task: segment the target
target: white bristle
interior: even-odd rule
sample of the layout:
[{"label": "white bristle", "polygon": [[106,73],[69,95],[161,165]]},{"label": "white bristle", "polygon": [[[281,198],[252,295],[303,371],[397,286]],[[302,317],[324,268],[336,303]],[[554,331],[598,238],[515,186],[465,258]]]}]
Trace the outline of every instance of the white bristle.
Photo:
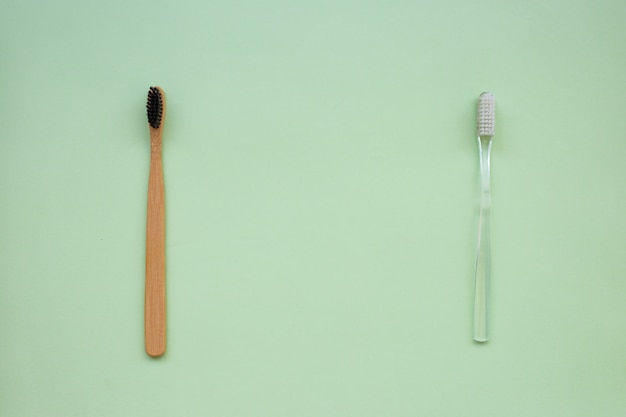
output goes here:
[{"label": "white bristle", "polygon": [[477,113],[477,132],[478,136],[493,136],[495,133],[495,98],[492,93],[485,92],[479,95]]}]

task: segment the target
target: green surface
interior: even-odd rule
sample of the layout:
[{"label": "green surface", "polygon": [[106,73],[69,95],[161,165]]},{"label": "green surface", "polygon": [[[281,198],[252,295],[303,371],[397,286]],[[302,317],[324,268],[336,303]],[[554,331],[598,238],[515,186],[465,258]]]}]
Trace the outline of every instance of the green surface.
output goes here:
[{"label": "green surface", "polygon": [[[619,417],[626,415],[626,116],[626,3],[622,1],[335,1],[285,2],[181,1],[4,1],[0,5],[0,409],[1,417],[196,416],[243,417],[586,416]],[[153,361],[143,352],[143,297],[144,243],[149,147],[144,98],[150,85],[162,85],[168,98],[164,153],[167,202],[168,353]],[[486,89],[496,94],[498,123],[493,153],[493,264],[491,342],[483,346],[472,342],[473,269],[478,201],[478,154],[474,136],[475,100]]]}]

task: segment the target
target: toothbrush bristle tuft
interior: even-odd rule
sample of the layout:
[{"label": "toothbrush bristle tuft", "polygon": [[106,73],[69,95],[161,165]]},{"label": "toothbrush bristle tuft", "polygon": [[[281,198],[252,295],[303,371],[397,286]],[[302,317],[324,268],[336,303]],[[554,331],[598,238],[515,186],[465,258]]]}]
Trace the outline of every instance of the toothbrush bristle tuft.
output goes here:
[{"label": "toothbrush bristle tuft", "polygon": [[478,136],[493,136],[495,133],[495,98],[493,94],[486,92],[479,95],[477,113],[477,132]]},{"label": "toothbrush bristle tuft", "polygon": [[150,87],[147,98],[147,116],[149,125],[156,130],[160,126],[163,114],[163,102],[159,88],[155,87]]}]

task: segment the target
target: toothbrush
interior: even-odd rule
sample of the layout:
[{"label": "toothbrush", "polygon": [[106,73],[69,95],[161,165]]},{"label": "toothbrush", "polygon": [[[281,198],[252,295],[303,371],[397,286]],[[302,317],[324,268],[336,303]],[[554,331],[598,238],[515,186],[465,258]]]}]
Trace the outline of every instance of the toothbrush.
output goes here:
[{"label": "toothbrush", "polygon": [[165,293],[165,217],[164,188],[162,166],[162,138],[163,122],[165,114],[165,99],[163,90],[159,87],[150,87],[147,98],[147,116],[149,127],[151,146],[150,171],[149,178],[146,237],[146,266],[145,289],[145,349],[147,354],[152,357],[157,357],[165,354],[166,336]]},{"label": "toothbrush", "polygon": [[492,139],[495,133],[495,98],[491,93],[485,92],[479,95],[477,113],[477,136],[479,147],[481,184],[480,210],[478,240],[476,256],[474,313],[474,340],[478,342],[486,342],[488,338],[487,330],[488,296],[488,287],[490,279],[490,213],[491,209],[490,194],[490,156],[492,144]]}]

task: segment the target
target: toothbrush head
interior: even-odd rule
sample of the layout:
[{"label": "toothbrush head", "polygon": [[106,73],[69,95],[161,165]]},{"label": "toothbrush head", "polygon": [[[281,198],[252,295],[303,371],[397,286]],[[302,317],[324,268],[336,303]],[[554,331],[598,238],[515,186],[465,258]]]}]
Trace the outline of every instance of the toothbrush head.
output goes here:
[{"label": "toothbrush head", "polygon": [[157,130],[160,126],[163,118],[164,108],[164,95],[160,87],[150,87],[147,98],[147,117],[149,125],[153,128]]},{"label": "toothbrush head", "polygon": [[488,92],[484,92],[479,97],[477,111],[477,136],[493,136],[495,133],[495,99],[494,95]]}]

